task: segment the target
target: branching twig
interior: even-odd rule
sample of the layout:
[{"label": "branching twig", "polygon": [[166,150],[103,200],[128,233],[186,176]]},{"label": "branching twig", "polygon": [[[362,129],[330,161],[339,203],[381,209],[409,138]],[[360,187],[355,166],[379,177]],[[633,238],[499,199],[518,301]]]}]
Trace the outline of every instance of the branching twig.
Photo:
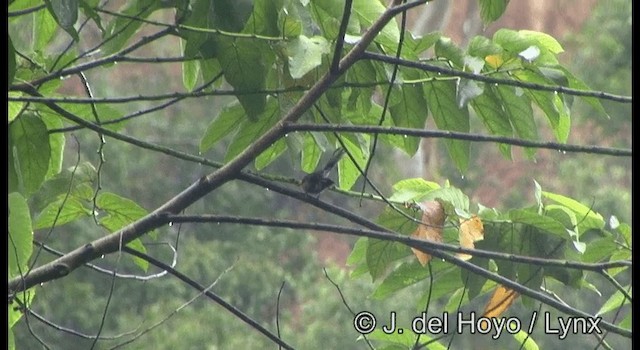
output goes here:
[{"label": "branching twig", "polygon": [[604,92],[580,90],[558,86],[554,86],[532,83],[511,79],[506,79],[494,78],[489,76],[461,71],[455,69],[402,59],[367,51],[362,55],[362,59],[369,59],[383,62],[391,64],[420,69],[426,71],[438,73],[445,75],[454,76],[487,83],[512,86],[535,90],[562,93],[577,96],[592,97],[626,103],[632,103],[632,97],[616,95]]},{"label": "branching twig", "polygon": [[291,123],[284,126],[286,132],[303,131],[320,131],[382,134],[416,136],[419,137],[464,140],[475,142],[482,142],[501,143],[524,147],[540,148],[568,152],[599,154],[624,157],[632,157],[632,149],[626,149],[596,146],[588,146],[565,144],[560,143],[535,141],[516,138],[449,131],[439,130],[430,130],[395,127],[386,127],[362,125],[338,125],[316,124],[295,124]]}]

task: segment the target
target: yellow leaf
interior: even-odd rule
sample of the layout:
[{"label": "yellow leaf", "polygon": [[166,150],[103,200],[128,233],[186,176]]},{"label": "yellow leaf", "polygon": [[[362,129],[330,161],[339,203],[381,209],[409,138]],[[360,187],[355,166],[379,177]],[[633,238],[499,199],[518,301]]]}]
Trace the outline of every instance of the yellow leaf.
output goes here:
[{"label": "yellow leaf", "polygon": [[[480,218],[475,215],[473,215],[470,219],[466,220],[461,220],[459,232],[459,240],[461,247],[473,249],[475,247],[473,242],[481,240],[485,237],[484,236],[483,224]],[[472,258],[472,256],[468,254],[459,253],[455,255],[461,259],[468,260]]]},{"label": "yellow leaf", "polygon": [[497,68],[501,67],[504,62],[503,58],[498,54],[494,54],[496,55],[489,55],[485,57],[485,61],[490,67],[494,69],[499,69]]},{"label": "yellow leaf", "polygon": [[[425,240],[439,243],[442,242],[442,233],[445,217],[444,209],[441,203],[437,201],[426,201],[418,205],[423,212],[421,223],[416,230],[412,233],[412,237]],[[431,255],[425,253],[415,248],[411,248],[413,252],[416,256],[420,263],[424,266],[430,261]]]},{"label": "yellow leaf", "polygon": [[[520,295],[516,291],[512,290],[500,285],[496,289],[485,307],[483,317],[490,318],[498,317],[508,309],[518,297]],[[478,327],[483,330],[488,330],[491,326],[486,320],[482,320]]]}]

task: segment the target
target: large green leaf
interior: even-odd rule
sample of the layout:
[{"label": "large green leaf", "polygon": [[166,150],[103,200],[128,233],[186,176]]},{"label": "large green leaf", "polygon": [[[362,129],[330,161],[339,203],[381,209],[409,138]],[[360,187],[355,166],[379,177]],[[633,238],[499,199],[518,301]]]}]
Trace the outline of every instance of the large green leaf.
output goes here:
[{"label": "large green leaf", "polygon": [[[490,87],[485,89],[483,94],[475,98],[471,103],[471,105],[486,127],[492,134],[509,137],[513,136],[513,131],[507,115],[504,110],[501,102],[496,95],[493,88]],[[506,158],[510,159],[511,157],[510,146],[505,144],[499,144],[500,150]]]},{"label": "large green leaf", "polygon": [[[360,176],[360,172],[349,156],[345,156],[339,161],[338,165],[339,187],[344,190],[350,190],[352,187]],[[353,139],[346,137],[342,139],[345,145],[347,151],[356,162],[358,164],[359,168],[364,170],[367,160],[369,157],[369,150],[368,145],[369,139],[368,135],[362,135],[359,143],[353,142]]]},{"label": "large green leaf", "polygon": [[[16,69],[16,54],[15,49],[13,45],[12,40],[10,36],[8,36],[8,50],[7,54],[8,64],[8,81],[9,87],[13,81],[15,75]],[[8,120],[11,121],[11,119]]]},{"label": "large green leaf", "polygon": [[[554,133],[557,140],[563,143],[567,141],[570,129],[570,114],[568,109],[559,95],[552,92],[542,91],[538,91],[526,88],[525,93],[529,99],[533,101],[545,114]],[[531,70],[522,70],[514,73],[514,76],[520,80],[527,82],[548,85],[554,85],[554,83],[540,74]]]},{"label": "large green leaf", "polygon": [[323,153],[323,149],[319,146],[317,142],[311,133],[305,133],[303,137],[303,145],[301,155],[301,168],[304,172],[309,173],[314,171],[318,165]]},{"label": "large green leaf", "polygon": [[297,79],[301,78],[308,72],[321,65],[323,55],[329,53],[329,43],[322,37],[317,36],[315,37],[309,38],[305,36],[299,36],[299,37],[287,42],[287,50],[289,67],[289,71],[292,78]]},{"label": "large green leaf", "polygon": [[486,25],[498,19],[505,11],[509,0],[479,0],[480,8],[480,15],[485,25]]},{"label": "large green leaf", "polygon": [[[49,136],[49,140],[51,152],[50,161],[46,178],[47,179],[51,178],[59,173],[62,168],[63,152],[66,139],[64,133],[51,133]],[[50,116],[43,119],[43,120],[47,126],[48,130],[58,129],[63,127],[63,123],[60,117],[54,116]]]},{"label": "large green leaf", "polygon": [[[470,129],[469,120],[468,108],[459,108],[456,102],[456,87],[454,81],[447,81],[435,80],[425,84],[426,100],[430,111],[434,118],[436,124],[439,129],[462,132],[469,132]],[[446,140],[445,143],[452,159],[460,171],[464,172],[468,167],[470,147],[469,141],[453,140]]]},{"label": "large green leaf", "polygon": [[378,285],[370,297],[377,299],[385,299],[397,292],[405,288],[420,282],[426,279],[428,280],[431,273],[433,274],[433,278],[436,279],[441,277],[448,272],[453,269],[449,264],[442,261],[432,261],[431,269],[421,265],[415,258],[410,261],[403,263],[392,271],[384,279],[380,285]]},{"label": "large green leaf", "polygon": [[9,277],[11,278],[26,273],[28,266],[28,261],[31,256],[33,247],[33,233],[30,213],[25,198],[18,192],[9,193],[8,200],[8,230],[9,236],[8,245]]},{"label": "large green leaf", "polygon": [[[403,127],[419,129],[423,127],[428,114],[428,109],[426,101],[424,99],[424,91],[421,84],[403,84],[402,86],[392,89],[389,111],[396,127]],[[413,137],[402,137],[403,143],[402,142],[403,149],[408,155],[413,156],[416,152],[418,148],[420,139]]]},{"label": "large green leaf", "polygon": [[78,34],[74,27],[75,24],[78,18],[78,7],[79,5],[78,0],[45,0],[47,7],[53,14],[58,24],[68,33],[72,36],[75,41],[79,41]]},{"label": "large green leaf", "polygon": [[[353,9],[352,16],[357,16],[362,25],[366,28],[370,27],[386,10],[386,6],[379,0],[355,0],[353,3]],[[375,41],[381,44],[387,50],[387,54],[395,54],[398,44],[400,36],[400,32],[396,21],[393,18],[382,30],[375,39]]]},{"label": "large green leaf", "polygon": [[230,134],[246,121],[246,115],[240,104],[233,104],[225,107],[223,109],[214,120],[210,123],[201,139],[199,148],[201,152],[205,152],[211,148],[221,139]]},{"label": "large green leaf", "polygon": [[34,18],[33,29],[33,50],[37,52],[41,52],[50,42],[54,36],[58,28],[58,26],[54,17],[51,12],[43,9],[38,11],[33,14]]},{"label": "large green leaf", "polygon": [[564,225],[558,221],[550,217],[542,215],[526,209],[513,209],[508,212],[510,220],[516,223],[526,224],[537,228],[540,230],[548,232],[565,239],[571,239],[571,238]]},{"label": "large green leaf", "polygon": [[[341,0],[310,0],[310,10],[315,22],[323,33],[324,37],[332,40],[336,38],[342,17],[342,13],[344,8],[344,2]],[[349,22],[347,28],[347,34],[358,35],[360,34],[360,25],[358,16],[350,15]]]},{"label": "large green leaf", "polygon": [[[38,190],[44,180],[49,168],[51,153],[48,130],[44,122],[37,115],[30,113],[24,113],[13,121],[9,126],[9,168],[10,176],[15,176],[14,185],[19,186],[20,191],[28,195]],[[11,188],[12,182],[10,178],[10,191],[18,190],[18,188]]]},{"label": "large green leaf", "polygon": [[[96,204],[99,209],[103,211],[106,215],[100,218],[99,223],[109,231],[114,232],[135,221],[146,215],[147,211],[136,203],[131,200],[109,192],[101,192],[96,199]],[[146,251],[140,240],[136,239],[128,243],[128,246],[143,253]],[[144,271],[148,270],[148,262],[134,256],[133,261]],[[157,233],[153,231],[149,233],[151,237],[156,237]]]},{"label": "large green leaf", "polygon": [[590,229],[602,229],[605,225],[604,219],[601,214],[597,213],[591,208],[571,198],[557,194],[543,191],[542,193],[543,197],[547,198],[566,207],[576,213],[578,217],[579,225],[583,231]]},{"label": "large green leaf", "polygon": [[[242,32],[276,37],[282,34],[280,28],[279,17],[279,13],[282,14],[281,10],[283,7],[283,0],[252,0],[254,1],[243,0],[248,4],[253,3],[253,8],[251,13]],[[242,3],[244,1],[230,0],[234,2]],[[285,34],[287,29],[285,27]],[[290,19],[288,20],[294,22]]]},{"label": "large green leaf", "polygon": [[146,18],[164,5],[162,1],[150,0],[133,0],[127,2],[124,8],[118,12],[126,16],[118,17],[111,21],[104,33],[103,38],[106,42],[101,49],[105,55],[112,54],[121,49],[127,42],[138,30],[141,26],[143,22],[136,18]]},{"label": "large green leaf", "polygon": [[243,151],[253,142],[271,128],[280,118],[280,107],[276,99],[270,98],[263,113],[258,116],[257,120],[254,121],[246,119],[242,122],[236,134],[228,147],[225,157],[225,161],[228,161]]},{"label": "large green leaf", "polygon": [[49,228],[54,226],[58,227],[82,217],[90,217],[91,213],[91,209],[85,207],[83,203],[80,199],[73,197],[69,197],[65,199],[65,195],[61,195],[59,200],[53,202],[43,209],[36,221],[35,225],[35,229],[40,229]]},{"label": "large green leaf", "polygon": [[250,120],[256,121],[259,115],[265,110],[266,100],[266,94],[257,91],[264,90],[268,73],[275,58],[273,51],[268,44],[261,40],[239,39],[234,39],[225,37],[221,37],[217,41],[216,45],[217,57],[224,72],[225,78],[233,87],[238,94],[236,96],[240,102]]},{"label": "large green leaf", "polygon": [[287,147],[286,139],[280,139],[273,144],[264,151],[256,158],[254,163],[257,170],[260,170],[264,168],[279,157],[282,153],[286,151]]},{"label": "large green leaf", "polygon": [[[521,92],[518,94],[519,89],[515,89],[507,86],[497,86],[494,90],[501,101],[505,112],[517,136],[526,140],[538,140],[538,129],[536,125],[530,100]],[[526,151],[527,155],[531,157],[535,154],[536,150],[535,148],[527,148]]]},{"label": "large green leaf", "polygon": [[376,239],[369,238],[368,242],[366,260],[370,275],[374,281],[381,277],[390,267],[391,263],[409,255],[410,251],[407,247],[399,243]]}]

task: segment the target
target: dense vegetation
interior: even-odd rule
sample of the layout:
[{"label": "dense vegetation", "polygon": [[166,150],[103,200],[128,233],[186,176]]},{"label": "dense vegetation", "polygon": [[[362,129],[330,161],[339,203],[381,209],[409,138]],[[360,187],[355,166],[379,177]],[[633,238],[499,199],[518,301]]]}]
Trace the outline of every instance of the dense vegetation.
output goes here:
[{"label": "dense vegetation", "polygon": [[[377,1],[253,0],[132,0],[103,4],[93,0],[9,1],[9,195],[9,340],[11,348],[275,348],[378,348],[560,348],[566,340],[576,347],[626,348],[631,342],[631,296],[630,133],[630,2],[618,0],[597,8],[584,30],[566,39],[572,63],[562,60],[563,44],[546,33],[502,28],[490,37],[476,36],[463,48],[439,32],[414,34],[406,31],[406,11],[420,11],[427,1],[394,1],[395,7]],[[336,148],[347,152],[329,176],[337,185],[317,196],[304,193],[298,186],[303,175],[320,169]],[[418,178],[420,140],[437,139],[440,173]],[[545,166],[510,178],[490,157]],[[411,321],[423,314],[435,323],[449,315],[448,332],[436,326],[424,335],[410,332]],[[502,16],[508,1],[478,0],[483,21],[489,23]],[[469,327],[458,333],[459,317],[491,317],[491,327],[478,323],[475,336]],[[502,200],[484,197],[473,190],[489,182]],[[562,323],[584,321],[585,327],[562,338]],[[353,325],[370,326],[369,313],[379,319],[373,333],[359,334]],[[396,332],[384,333],[394,314],[397,318]]]}]

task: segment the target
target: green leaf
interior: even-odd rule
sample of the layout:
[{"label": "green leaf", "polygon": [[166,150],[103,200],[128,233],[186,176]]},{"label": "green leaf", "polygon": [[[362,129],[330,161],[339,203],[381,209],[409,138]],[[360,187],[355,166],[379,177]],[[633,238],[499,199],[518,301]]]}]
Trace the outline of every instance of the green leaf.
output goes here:
[{"label": "green leaf", "polygon": [[583,232],[589,229],[601,229],[605,227],[605,222],[603,216],[592,209],[573,199],[557,194],[543,191],[542,193],[543,197],[551,200],[568,208],[576,213],[578,222],[582,232]]},{"label": "green leaf", "polygon": [[243,125],[246,119],[246,115],[240,104],[233,104],[223,108],[216,118],[210,123],[202,137],[200,142],[199,149],[201,153],[205,152],[212,148],[218,141]]},{"label": "green leaf", "polygon": [[[146,253],[146,249],[141,241],[138,237],[127,244],[127,248],[128,247],[142,253]],[[145,260],[141,258],[134,256],[133,255],[133,260],[136,265],[146,272],[148,269],[149,263]]]},{"label": "green leaf", "polygon": [[[338,166],[339,188],[345,190],[350,190],[360,176],[360,172],[349,156],[345,156],[339,161]],[[364,169],[369,156],[368,151],[368,135],[361,135],[365,139],[360,143],[365,145],[361,146],[353,142],[352,139],[345,137],[343,140],[347,151],[355,160],[360,168],[360,169]]]},{"label": "green leaf", "polygon": [[420,211],[412,210],[414,209],[398,208],[406,215],[403,215],[393,208],[385,207],[385,208],[376,221],[380,225],[392,231],[408,236],[414,232],[418,225],[416,221],[413,221],[408,218],[413,218],[419,220],[422,214]]},{"label": "green leaf", "polygon": [[484,85],[472,80],[461,78],[458,82],[457,86],[456,97],[457,103],[459,108],[466,108],[468,102],[483,94],[484,89]]},{"label": "green leaf", "polygon": [[85,16],[92,19],[96,25],[100,30],[103,35],[105,30],[102,24],[101,19],[98,13],[94,9],[98,5],[97,1],[93,0],[90,1],[86,0],[81,0],[79,5],[81,9]]},{"label": "green leaf", "polygon": [[[51,133],[49,136],[49,142],[51,151],[49,167],[45,179],[49,179],[58,174],[62,168],[63,152],[66,139],[65,138],[64,133]],[[53,116],[42,119],[46,125],[48,130],[58,129],[64,126],[60,117]]]},{"label": "green leaf", "polygon": [[245,10],[253,3],[253,8],[250,17],[249,17],[243,30],[244,33],[251,33],[270,36],[278,36],[281,34],[280,29],[279,15],[283,7],[283,0],[257,0],[247,1],[229,0],[233,3],[240,3],[244,2]]},{"label": "green leaf", "polygon": [[292,38],[300,36],[303,32],[303,24],[299,16],[295,13],[297,8],[293,5],[286,8],[279,8],[277,28],[281,28],[281,33],[283,37],[288,38]]},{"label": "green leaf", "polygon": [[[428,301],[433,301],[441,298],[450,296],[463,287],[460,276],[461,269],[450,267],[450,264],[448,267],[441,270],[441,272],[434,276],[433,284],[425,286],[420,300],[415,304],[419,305],[427,305]],[[434,258],[430,263],[434,266],[437,266]],[[444,264],[449,264],[444,262],[437,262]]]},{"label": "green leaf", "polygon": [[[426,100],[430,111],[434,118],[436,124],[439,129],[463,132],[469,132],[470,128],[469,121],[469,116],[467,108],[458,108],[456,101],[456,89],[455,82],[451,81],[440,81],[436,80],[425,84]],[[467,169],[469,160],[470,145],[470,141],[452,140],[446,140],[445,143],[452,159],[460,171],[463,172]]]},{"label": "green leaf", "polygon": [[71,196],[65,199],[65,195],[61,195],[59,200],[50,203],[42,210],[35,223],[35,229],[40,229],[49,228],[54,226],[58,227],[82,217],[91,217],[91,210],[85,207],[83,203],[80,199]]},{"label": "green leaf", "polygon": [[259,115],[265,110],[266,100],[266,94],[256,92],[265,88],[266,80],[274,58],[274,53],[267,43],[261,40],[251,40],[247,39],[237,40],[225,37],[222,37],[217,40],[216,47],[220,64],[224,72],[225,78],[238,94],[237,97],[250,120],[256,121]]},{"label": "green leaf", "polygon": [[9,279],[26,273],[28,266],[28,262],[31,256],[33,247],[33,233],[29,209],[25,199],[20,193],[14,192],[9,194],[8,199],[8,230],[9,236],[8,245]]},{"label": "green leaf", "polygon": [[[8,104],[8,122],[11,123],[18,115],[22,110],[24,107],[24,103],[22,102],[9,101]],[[11,97],[18,97],[23,96],[21,92],[12,91],[8,91],[8,96]]]},{"label": "green leaf", "polygon": [[285,139],[280,139],[273,144],[258,156],[255,161],[255,166],[257,170],[261,170],[272,162],[276,159],[287,149],[287,145]]},{"label": "green leaf", "polygon": [[311,133],[308,132],[303,135],[303,148],[301,154],[301,167],[303,171],[307,173],[311,173],[315,170],[319,163],[321,156],[322,158],[323,151],[320,147]]},{"label": "green leaf", "polygon": [[78,18],[78,0],[45,0],[47,7],[53,14],[58,24],[77,42],[80,40],[74,26]]},{"label": "green leaf", "polygon": [[[505,86],[499,86],[493,89],[502,103],[505,112],[517,136],[526,140],[539,140],[538,129],[536,125],[530,100],[523,93],[518,94],[519,90]],[[530,158],[535,154],[536,148],[526,148],[525,151]]]},{"label": "green leaf", "polygon": [[[501,102],[496,95],[493,86],[485,89],[483,94],[475,98],[471,103],[471,105],[486,127],[492,134],[496,134],[502,136],[509,137],[513,135],[513,131],[507,115],[502,106]],[[511,158],[510,146],[505,144],[500,144],[499,147],[504,156],[509,159]]]},{"label": "green leaf", "polygon": [[599,262],[607,260],[612,254],[620,249],[619,245],[616,241],[614,236],[599,238],[588,243],[584,252],[581,257],[582,261],[588,263],[595,262]]},{"label": "green leaf", "polygon": [[9,304],[8,323],[10,328],[14,326],[21,318],[24,312],[21,307],[17,307],[17,301],[19,301],[22,305],[27,307],[31,307],[34,298],[36,293],[36,288],[31,288],[26,291],[18,293],[15,297],[16,301]]},{"label": "green leaf", "polygon": [[[111,232],[115,232],[127,225],[147,215],[147,211],[136,203],[128,199],[109,192],[101,192],[96,199],[96,204],[99,209],[104,211],[106,215],[99,219],[99,223],[104,227]],[[144,253],[146,251],[142,243],[139,239],[135,239],[126,245]],[[134,261],[143,271],[147,271],[148,267],[148,262],[134,256]],[[155,231],[151,231],[149,235],[154,238],[158,235]]]},{"label": "green leaf", "polygon": [[[555,68],[562,71],[567,80],[569,88],[581,90],[591,90],[588,85],[578,78],[573,75],[572,73],[562,66],[559,65],[553,68]],[[599,98],[593,97],[589,97],[581,96],[581,98],[604,117],[609,118],[607,113],[601,103]]]},{"label": "green leaf", "polygon": [[106,214],[100,218],[99,223],[112,233],[135,221],[143,217],[149,213],[146,210],[133,201],[110,192],[101,192],[96,199],[96,206]]},{"label": "green leaf", "polygon": [[[570,127],[570,115],[568,110],[559,95],[551,92],[541,91],[535,91],[527,88],[524,93],[535,103],[540,107],[545,114],[554,133],[558,141],[563,143],[567,141]],[[539,73],[528,70],[524,70],[513,73],[515,77],[522,81],[547,85],[555,85]]]},{"label": "green leaf", "polygon": [[418,56],[430,48],[439,40],[443,33],[437,32],[432,32],[423,36],[415,37],[412,35],[407,35],[404,42],[403,51],[404,53],[404,47],[412,51],[414,55]]},{"label": "green leaf", "polygon": [[360,237],[356,242],[350,254],[347,258],[346,263],[349,266],[356,266],[365,261],[366,257],[366,251],[368,244],[368,237]]},{"label": "green leaf", "polygon": [[518,33],[525,38],[533,39],[543,48],[555,54],[564,52],[564,50],[559,42],[554,38],[550,35],[545,33],[535,31],[525,30],[520,30]]},{"label": "green leaf", "polygon": [[514,57],[531,46],[538,43],[533,39],[525,37],[517,31],[510,29],[502,28],[494,33],[493,38],[493,42],[501,47],[506,51],[510,53],[512,57]]},{"label": "green leaf", "polygon": [[396,261],[409,255],[410,251],[407,247],[399,243],[370,238],[368,242],[366,259],[368,268],[372,278],[374,281],[381,277],[387,270],[390,266],[392,262]]},{"label": "green leaf", "polygon": [[292,78],[299,79],[315,68],[321,65],[323,55],[329,53],[329,43],[322,37],[317,36],[310,38],[304,36],[300,36],[292,40],[287,43],[287,50],[289,67],[289,71]]},{"label": "green leaf", "polygon": [[429,192],[441,188],[438,184],[434,182],[427,181],[421,178],[414,178],[402,180],[393,185],[393,193],[389,200],[395,202],[406,202],[416,200],[425,197]]},{"label": "green leaf", "polygon": [[514,337],[514,338],[519,345],[519,349],[526,350],[539,350],[539,347],[531,336],[531,335],[527,333],[523,330],[521,330],[512,336]]},{"label": "green leaf", "polygon": [[200,72],[200,62],[197,60],[186,60],[182,62],[182,75],[183,85],[187,91],[193,91],[198,79]]},{"label": "green leaf", "polygon": [[[424,92],[421,84],[403,84],[401,87],[392,89],[391,96],[391,101],[389,111],[396,127],[419,128],[423,128],[428,114],[428,109],[426,101],[424,99]],[[408,155],[413,156],[418,150],[420,138],[410,137],[402,137],[403,143],[403,149]]]},{"label": "green leaf", "polygon": [[435,44],[435,53],[437,57],[445,58],[452,62],[455,66],[460,68],[464,67],[464,59],[465,55],[463,50],[457,46],[450,38],[446,37],[440,37],[438,41]]},{"label": "green leaf", "polygon": [[543,231],[548,232],[565,239],[571,239],[571,238],[566,229],[560,222],[550,217],[538,214],[530,210],[524,209],[513,209],[508,212],[509,217],[513,222],[525,224],[533,226]]},{"label": "green leaf", "polygon": [[35,212],[40,212],[50,203],[54,201],[58,201],[60,195],[65,194],[70,191],[70,195],[81,200],[91,200],[93,197],[93,184],[97,176],[97,170],[88,162],[83,162],[76,167],[72,167],[63,170],[56,175],[46,180],[41,187],[30,199],[30,208]]},{"label": "green leaf", "polygon": [[509,0],[479,0],[480,8],[480,15],[485,25],[495,21],[505,12]]},{"label": "green leaf", "polygon": [[33,42],[33,50],[36,52],[42,52],[44,49],[50,42],[54,36],[58,28],[58,26],[54,17],[51,12],[43,9],[34,13]]},{"label": "green leaf", "polygon": [[[443,201],[447,202],[457,209],[467,212],[469,211],[469,199],[460,189],[452,187],[448,187],[446,188],[440,188],[429,192],[427,195],[420,199],[420,201],[429,200],[434,200],[439,199]],[[446,206],[445,209],[446,212]]]},{"label": "green leaf", "polygon": [[240,126],[238,131],[231,142],[227,150],[225,157],[225,162],[230,160],[243,151],[252,143],[272,127],[280,118],[280,110],[279,105],[276,99],[270,98],[264,111],[255,121],[249,120],[244,120]]},{"label": "green leaf", "polygon": [[[378,0],[354,0],[352,9],[353,7],[352,17],[355,15],[366,29],[371,26],[386,10],[385,4]],[[382,30],[376,37],[375,41],[380,44],[388,50],[387,54],[395,54],[400,36],[400,32],[396,20],[392,19],[389,23],[386,24]]]},{"label": "green leaf", "polygon": [[483,36],[474,36],[470,41],[467,47],[467,54],[471,56],[480,58],[484,60],[486,56],[498,54],[502,53],[503,49],[488,38]]},{"label": "green leaf", "polygon": [[13,121],[9,126],[9,139],[10,171],[15,172],[17,183],[25,194],[31,194],[38,190],[44,180],[49,168],[51,153],[48,130],[46,126],[39,117],[31,113],[25,113]]},{"label": "green leaf", "polygon": [[[12,40],[10,36],[8,36],[8,50],[7,55],[8,61],[8,81],[9,87],[13,81],[15,75],[16,69],[16,54],[15,49],[13,45]],[[9,117],[9,121],[13,120]]]},{"label": "green leaf", "polygon": [[[429,277],[430,271],[419,263],[416,259],[410,262],[405,262],[391,272],[374,291],[371,296],[372,298],[381,300],[389,297],[396,292],[401,290],[407,287],[420,282]],[[442,264],[438,264],[438,266],[442,266]]]},{"label": "green leaf", "polygon": [[[487,278],[474,273],[464,269],[460,273],[461,283],[466,287],[469,299],[473,299],[481,293],[486,282],[487,282]],[[483,258],[473,257],[469,262],[473,264],[488,270],[489,264],[489,259]]]},{"label": "green leaf", "polygon": [[[623,294],[618,290],[613,293],[605,303],[601,307],[596,314],[596,316],[601,316],[609,312],[618,310],[624,305],[628,305],[632,302],[626,298],[624,294]],[[631,286],[622,287],[631,295]]]},{"label": "green leaf", "polygon": [[[313,17],[314,21],[318,26],[322,32],[324,37],[330,40],[336,39],[342,16],[342,12],[344,7],[343,1],[339,0],[310,0],[310,11]],[[358,16],[350,15],[349,22],[347,28],[347,33],[356,35],[360,34],[360,25],[358,20]]]},{"label": "green leaf", "polygon": [[120,50],[127,42],[138,30],[141,26],[143,22],[137,19],[140,18],[144,19],[148,17],[155,11],[162,7],[162,2],[154,0],[134,0],[126,2],[124,9],[117,11],[126,16],[118,17],[110,22],[103,36],[105,43],[101,49],[104,55],[112,54]]}]

